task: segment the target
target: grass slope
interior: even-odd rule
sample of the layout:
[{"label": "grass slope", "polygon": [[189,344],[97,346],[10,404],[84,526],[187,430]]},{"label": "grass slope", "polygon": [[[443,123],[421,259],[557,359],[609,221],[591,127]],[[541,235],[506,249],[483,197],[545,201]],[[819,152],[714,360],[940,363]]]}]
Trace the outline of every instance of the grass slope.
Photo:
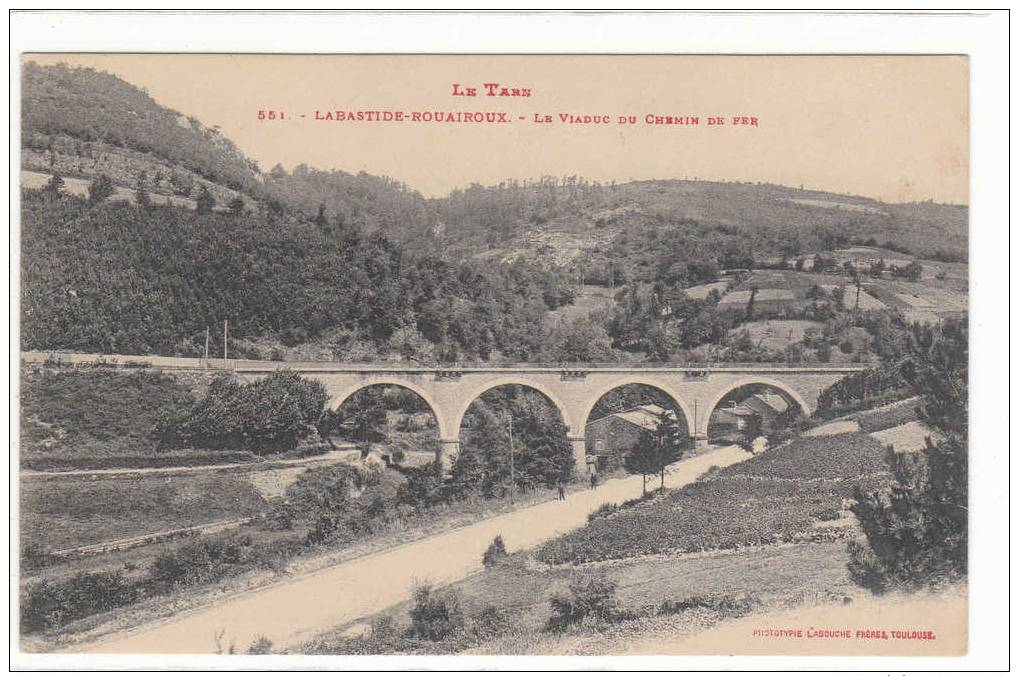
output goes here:
[{"label": "grass slope", "polygon": [[104,369],[50,370],[35,371],[23,369],[21,385],[21,456],[23,465],[42,458],[64,459],[71,463],[90,458],[107,458],[120,455],[132,456],[156,454],[156,443],[150,436],[159,409],[189,397],[190,387],[161,372],[146,369],[127,372]]},{"label": "grass slope", "polygon": [[267,502],[245,477],[221,473],[163,477],[79,477],[23,482],[20,497],[22,545],[40,551],[56,550],[167,530],[256,515],[267,507]]}]

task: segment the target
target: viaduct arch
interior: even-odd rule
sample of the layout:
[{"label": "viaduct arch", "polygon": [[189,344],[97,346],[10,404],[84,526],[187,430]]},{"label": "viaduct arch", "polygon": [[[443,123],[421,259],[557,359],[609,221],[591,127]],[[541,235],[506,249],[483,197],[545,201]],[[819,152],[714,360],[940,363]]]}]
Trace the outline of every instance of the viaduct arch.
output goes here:
[{"label": "viaduct arch", "polygon": [[633,366],[621,365],[541,365],[434,367],[382,364],[236,362],[232,366],[240,379],[258,379],[277,369],[288,368],[323,383],[330,397],[330,406],[335,409],[358,390],[375,385],[390,385],[404,387],[421,397],[431,409],[437,421],[441,445],[439,460],[447,464],[458,451],[460,426],[468,407],[488,390],[505,385],[519,385],[540,392],[556,406],[566,426],[578,471],[586,468],[585,428],[589,414],[602,396],[623,385],[646,385],[660,390],[673,399],[686,418],[688,431],[697,443],[706,443],[709,419],[712,411],[733,389],[754,384],[766,385],[787,394],[808,416],[816,408],[819,392],[843,378],[867,367],[859,365],[804,365],[786,366],[773,364]]}]

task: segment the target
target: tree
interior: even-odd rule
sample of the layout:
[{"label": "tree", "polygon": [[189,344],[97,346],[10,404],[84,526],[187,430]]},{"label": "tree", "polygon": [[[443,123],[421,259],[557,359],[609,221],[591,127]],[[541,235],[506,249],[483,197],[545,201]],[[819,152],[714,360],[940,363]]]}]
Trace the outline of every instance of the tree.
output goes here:
[{"label": "tree", "polygon": [[114,194],[114,186],[112,181],[108,175],[104,174],[100,174],[90,182],[88,189],[88,197],[89,203],[94,205],[101,203]]},{"label": "tree", "polygon": [[[462,493],[478,491],[486,497],[506,492],[512,475],[517,489],[529,490],[539,486],[552,487],[559,480],[567,482],[572,478],[574,462],[565,427],[560,416],[543,396],[523,388],[507,387],[491,391],[473,404],[468,411],[460,448],[453,467],[453,482]],[[513,425],[513,451],[511,459],[508,423],[511,416]]]},{"label": "tree", "polygon": [[664,491],[664,475],[666,466],[679,460],[683,454],[683,437],[676,418],[667,414],[661,417],[655,434],[660,451],[660,489]]},{"label": "tree", "polygon": [[887,457],[894,481],[890,489],[868,492],[856,489],[854,510],[867,541],[850,543],[849,571],[855,582],[878,594],[896,588],[915,589],[965,577],[968,569],[968,338],[967,319],[963,318],[934,329],[917,325],[913,328],[917,346],[915,354],[902,365],[903,377],[922,398],[921,417],[930,426],[941,433],[939,441],[928,438],[924,449],[918,453],[898,453],[889,445]]},{"label": "tree", "polygon": [[671,416],[663,415],[655,430],[644,430],[624,459],[624,466],[631,474],[642,474],[642,495],[646,495],[647,476],[657,474],[661,475],[661,489],[664,489],[664,467],[680,458],[682,454],[677,423]]},{"label": "tree", "polygon": [[745,417],[739,441],[739,446],[749,453],[754,453],[754,442],[762,435],[763,429],[763,421],[759,415],[755,414]]},{"label": "tree", "polygon": [[339,426],[350,439],[367,444],[383,442],[387,437],[387,416],[385,407],[382,400],[382,392],[377,388],[366,388],[359,391],[344,401],[337,412],[340,419]]},{"label": "tree", "polygon": [[155,426],[154,435],[159,441],[159,449],[194,447],[203,448],[250,450],[259,454],[292,450],[300,441],[316,430],[328,399],[324,386],[319,382],[307,380],[291,370],[279,370],[253,383],[241,384],[233,376],[224,374],[213,381],[202,399],[164,410]]},{"label": "tree", "polygon": [[325,204],[320,202],[317,214],[314,222],[317,227],[321,228],[325,228],[328,223],[325,212]]},{"label": "tree", "polygon": [[642,495],[647,496],[646,484],[648,475],[659,473],[659,455],[656,440],[653,434],[645,431],[641,433],[638,440],[624,458],[624,466],[629,473],[642,475]]},{"label": "tree", "polygon": [[245,208],[245,203],[243,199],[239,195],[231,200],[228,204],[228,208],[231,214],[236,216],[242,214]]},{"label": "tree", "polygon": [[903,269],[903,276],[912,281],[917,281],[922,277],[923,267],[918,261],[913,261]]},{"label": "tree", "polygon": [[753,320],[754,315],[754,307],[756,296],[758,292],[758,288],[757,285],[752,285],[750,289],[750,295],[747,304],[745,314],[747,321]]},{"label": "tree", "polygon": [[139,206],[146,207],[151,206],[151,199],[145,186],[144,179],[140,177],[138,180],[135,192],[135,201]]},{"label": "tree", "polygon": [[211,214],[216,204],[216,203],[214,198],[206,186],[203,185],[199,194],[196,200],[196,211],[200,214]]}]

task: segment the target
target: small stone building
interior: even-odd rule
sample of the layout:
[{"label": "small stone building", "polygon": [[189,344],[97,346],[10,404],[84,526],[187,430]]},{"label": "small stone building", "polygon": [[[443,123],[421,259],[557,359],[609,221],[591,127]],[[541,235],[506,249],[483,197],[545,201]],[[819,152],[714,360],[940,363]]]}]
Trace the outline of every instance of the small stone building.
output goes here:
[{"label": "small stone building", "polygon": [[655,432],[663,417],[668,416],[675,421],[675,412],[653,404],[639,406],[592,421],[586,426],[586,442],[589,455],[598,456],[598,471],[613,469],[622,465],[624,457],[634,446],[644,431]]}]

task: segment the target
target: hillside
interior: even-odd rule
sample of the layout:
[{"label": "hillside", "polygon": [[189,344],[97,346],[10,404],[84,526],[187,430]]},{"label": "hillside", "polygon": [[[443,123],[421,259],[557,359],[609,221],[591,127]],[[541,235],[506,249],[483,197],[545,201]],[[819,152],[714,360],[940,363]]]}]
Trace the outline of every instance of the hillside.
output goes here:
[{"label": "hillside", "polygon": [[[965,310],[968,208],[934,204],[887,204],[873,199],[771,185],[677,180],[598,184],[576,176],[468,187],[431,200],[391,178],[299,166],[288,172],[278,165],[265,174],[215,128],[157,103],[146,92],[110,74],[89,69],[25,64],[22,112],[23,347],[27,349],[194,355],[201,353],[206,327],[230,323],[234,354],[256,358],[343,359],[401,358],[435,362],[480,359],[614,360],[620,349],[666,361],[678,351],[720,341],[739,323],[718,314],[706,295],[682,310],[683,336],[655,329],[673,315],[656,313],[662,296],[678,309],[684,288],[717,283],[723,269],[773,267],[858,244],[898,258],[937,258],[939,266],[927,265],[923,284],[869,282],[860,292],[862,309],[893,308],[922,321],[939,318],[936,309]],[[792,288],[801,307],[814,286],[843,285],[841,278],[811,278],[797,269],[741,281],[744,287]],[[112,179],[112,194],[94,204],[88,198],[90,184],[103,175]],[[628,310],[610,319],[623,286],[628,287]],[[65,182],[56,192],[45,187],[56,174]],[[712,358],[750,358],[730,350]]]},{"label": "hillside", "polygon": [[353,224],[425,247],[435,234],[440,244],[465,256],[504,257],[534,256],[581,269],[591,281],[606,275],[609,260],[629,274],[649,280],[647,255],[671,240],[673,252],[693,241],[737,258],[751,250],[761,256],[829,249],[852,242],[890,243],[922,257],[936,256],[966,260],[968,208],[930,203],[890,204],[867,198],[764,184],[670,180],[601,185],[577,176],[547,177],[532,181],[507,181],[492,187],[473,185],[442,198],[426,199],[410,187],[385,177],[319,170],[302,165],[289,172],[278,166],[265,174],[218,130],[182,113],[162,107],[143,90],[105,72],[62,65],[43,67],[28,61],[22,83],[22,169],[86,179],[107,172],[119,186],[133,190],[141,184],[152,193],[194,198],[202,187],[209,188],[221,208],[239,195],[249,204],[274,201],[308,218],[316,217],[321,205],[329,222]]},{"label": "hillside", "polygon": [[119,189],[113,199],[134,202],[134,192],[141,187],[151,194],[153,203],[173,203],[194,208],[194,200],[203,188],[211,192],[219,211],[239,197],[250,212],[277,204],[309,219],[315,216],[322,203],[331,222],[352,224],[371,230],[380,230],[398,238],[415,236],[429,225],[425,201],[418,193],[389,179],[338,171],[322,172],[302,166],[288,174],[281,167],[264,174],[256,162],[248,158],[216,127],[208,127],[193,117],[161,106],[144,91],[106,72],[60,65],[43,67],[29,61],[24,67],[22,87],[22,179],[38,186],[54,173],[66,178],[90,180],[101,174],[109,175]]},{"label": "hillside", "polygon": [[668,274],[671,264],[698,259],[725,267],[749,267],[748,260],[829,250],[854,243],[882,244],[926,258],[966,261],[968,208],[961,206],[929,204],[887,204],[866,198],[762,184],[664,180],[601,185],[576,177],[548,177],[536,182],[511,182],[492,187],[472,186],[433,203],[443,226],[442,238],[465,255],[499,259],[535,256],[575,269],[587,282],[607,285],[633,279],[648,281]]},{"label": "hillside", "polygon": [[[161,106],[143,91],[110,74],[86,68],[72,68],[62,65],[43,67],[28,61],[24,67],[22,85],[22,110],[23,166],[38,168],[48,167],[89,176],[107,152],[124,156],[120,164],[130,165],[137,154],[150,156],[229,189],[255,194],[259,193],[260,175],[256,164],[246,158],[215,128],[205,127],[196,119]],[[154,187],[183,191],[190,176],[170,172],[164,176],[148,176]],[[127,179],[127,172],[140,168],[127,166],[121,178]]]}]

